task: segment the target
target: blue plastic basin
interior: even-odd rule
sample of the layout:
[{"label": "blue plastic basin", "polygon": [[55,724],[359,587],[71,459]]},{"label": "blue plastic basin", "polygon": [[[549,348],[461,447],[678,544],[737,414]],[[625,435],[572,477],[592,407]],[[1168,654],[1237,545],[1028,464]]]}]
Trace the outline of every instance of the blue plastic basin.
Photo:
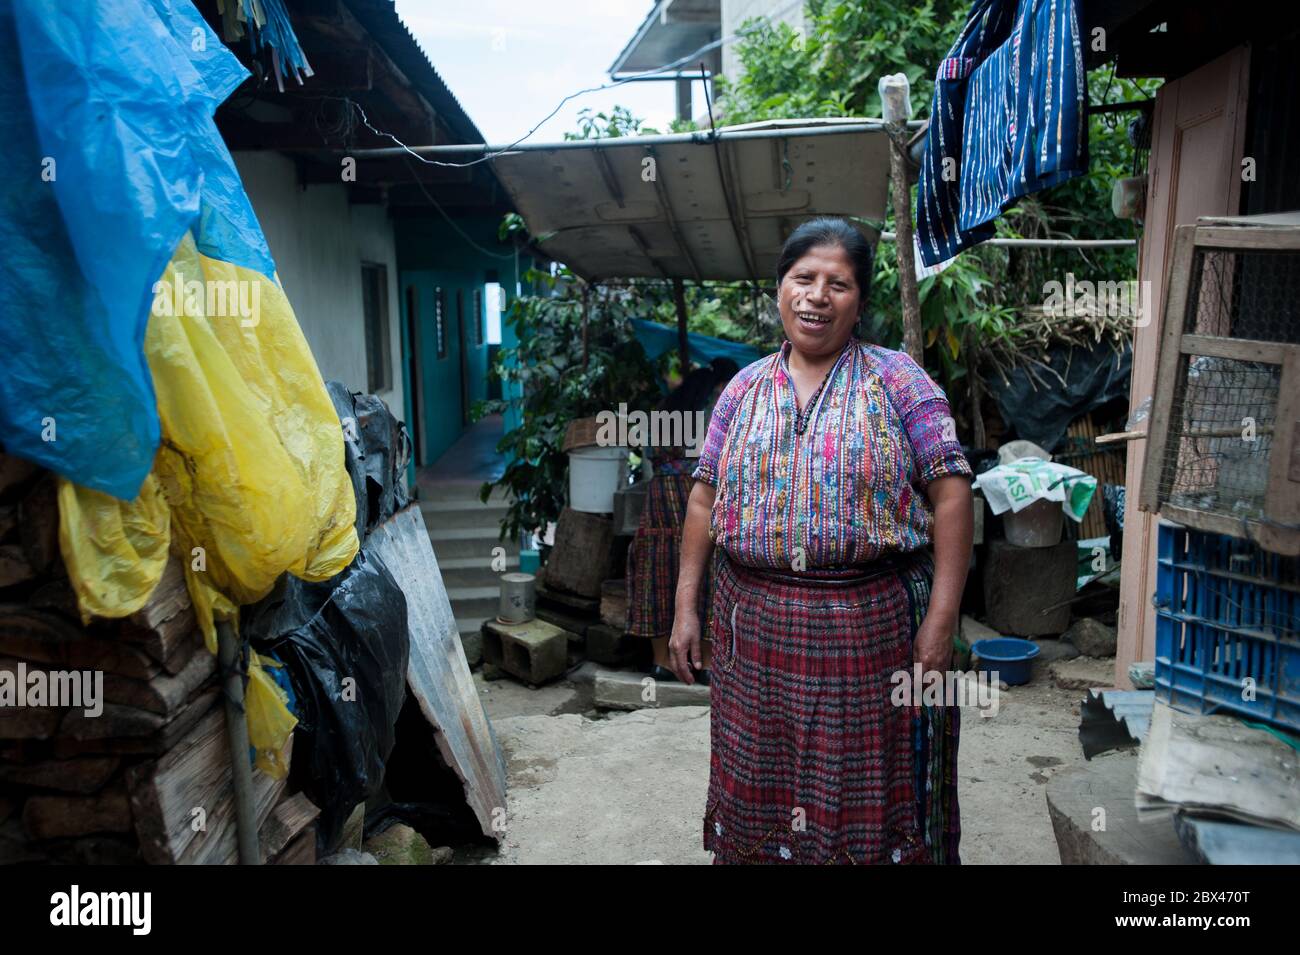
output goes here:
[{"label": "blue plastic basin", "polygon": [[1040,652],[1039,646],[1031,640],[1010,637],[977,640],[971,647],[971,653],[979,659],[978,670],[992,674],[1009,685],[1021,685],[1029,682],[1033,660]]}]

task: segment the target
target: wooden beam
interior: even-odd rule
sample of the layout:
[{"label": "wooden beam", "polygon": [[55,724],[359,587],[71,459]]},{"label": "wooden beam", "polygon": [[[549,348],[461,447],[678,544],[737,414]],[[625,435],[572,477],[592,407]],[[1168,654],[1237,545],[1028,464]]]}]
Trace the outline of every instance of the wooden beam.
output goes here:
[{"label": "wooden beam", "polygon": [[684,291],[684,282],[679,278],[672,278],[672,285],[677,321],[678,345],[683,380],[690,369],[690,358],[688,328],[688,314]]}]

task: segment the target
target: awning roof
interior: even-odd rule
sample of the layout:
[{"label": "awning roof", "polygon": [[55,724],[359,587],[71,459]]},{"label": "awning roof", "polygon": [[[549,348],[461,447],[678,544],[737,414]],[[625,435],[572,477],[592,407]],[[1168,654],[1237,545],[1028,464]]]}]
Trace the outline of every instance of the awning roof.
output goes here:
[{"label": "awning roof", "polygon": [[[802,221],[816,215],[852,216],[883,223],[888,193],[889,141],[878,120],[836,118],[832,120],[788,120],[719,129],[716,143],[705,133],[554,144],[495,157],[492,165],[542,250],[586,279],[661,277],[701,280],[774,279],[776,261],[785,238]],[[878,237],[875,228],[862,226],[872,242]],[[642,177],[653,167],[654,179]]]},{"label": "awning roof", "polygon": [[[611,77],[653,70],[674,62],[717,39],[720,35],[721,19],[721,0],[659,0],[609,69]],[[716,68],[717,53],[712,50],[706,58]],[[691,63],[688,69],[697,66]]]}]

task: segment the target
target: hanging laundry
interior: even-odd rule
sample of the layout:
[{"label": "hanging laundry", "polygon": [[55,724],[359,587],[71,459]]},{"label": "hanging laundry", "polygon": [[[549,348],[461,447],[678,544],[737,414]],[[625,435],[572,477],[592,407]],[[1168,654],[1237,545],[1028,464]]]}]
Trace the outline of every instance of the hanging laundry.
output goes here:
[{"label": "hanging laundry", "polygon": [[995,235],[994,220],[1020,198],[1083,173],[1087,167],[1087,87],[1081,47],[1078,6],[1074,0],[976,0],[960,35],[938,69],[918,187],[915,239],[922,264],[934,266]]}]

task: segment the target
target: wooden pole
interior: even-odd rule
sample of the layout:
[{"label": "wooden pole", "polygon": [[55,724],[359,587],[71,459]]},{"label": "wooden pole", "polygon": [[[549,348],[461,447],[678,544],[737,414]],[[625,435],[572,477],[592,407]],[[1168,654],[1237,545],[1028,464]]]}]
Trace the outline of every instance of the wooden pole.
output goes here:
[{"label": "wooden pole", "polygon": [[224,684],[225,718],[230,751],[237,826],[238,856],[241,865],[261,865],[261,858],[249,752],[250,745],[245,713],[243,679],[239,667],[239,641],[228,622],[218,622],[217,627],[219,664]]},{"label": "wooden pole", "polygon": [[688,316],[683,281],[679,278],[674,278],[672,286],[677,318],[678,343],[681,365],[681,371],[683,379],[689,371],[689,344],[687,320]]},{"label": "wooden pole", "polygon": [[588,335],[590,296],[591,286],[584,283],[582,297],[581,331],[582,353],[582,363],[585,371],[589,361],[588,342]]},{"label": "wooden pole", "polygon": [[910,96],[908,82],[901,73],[881,80],[880,85],[883,117],[886,123],[886,132],[890,139],[890,177],[892,202],[895,219],[895,250],[902,310],[904,351],[920,365],[923,357],[923,342],[915,266],[910,194],[907,171],[907,123],[910,112]]}]

